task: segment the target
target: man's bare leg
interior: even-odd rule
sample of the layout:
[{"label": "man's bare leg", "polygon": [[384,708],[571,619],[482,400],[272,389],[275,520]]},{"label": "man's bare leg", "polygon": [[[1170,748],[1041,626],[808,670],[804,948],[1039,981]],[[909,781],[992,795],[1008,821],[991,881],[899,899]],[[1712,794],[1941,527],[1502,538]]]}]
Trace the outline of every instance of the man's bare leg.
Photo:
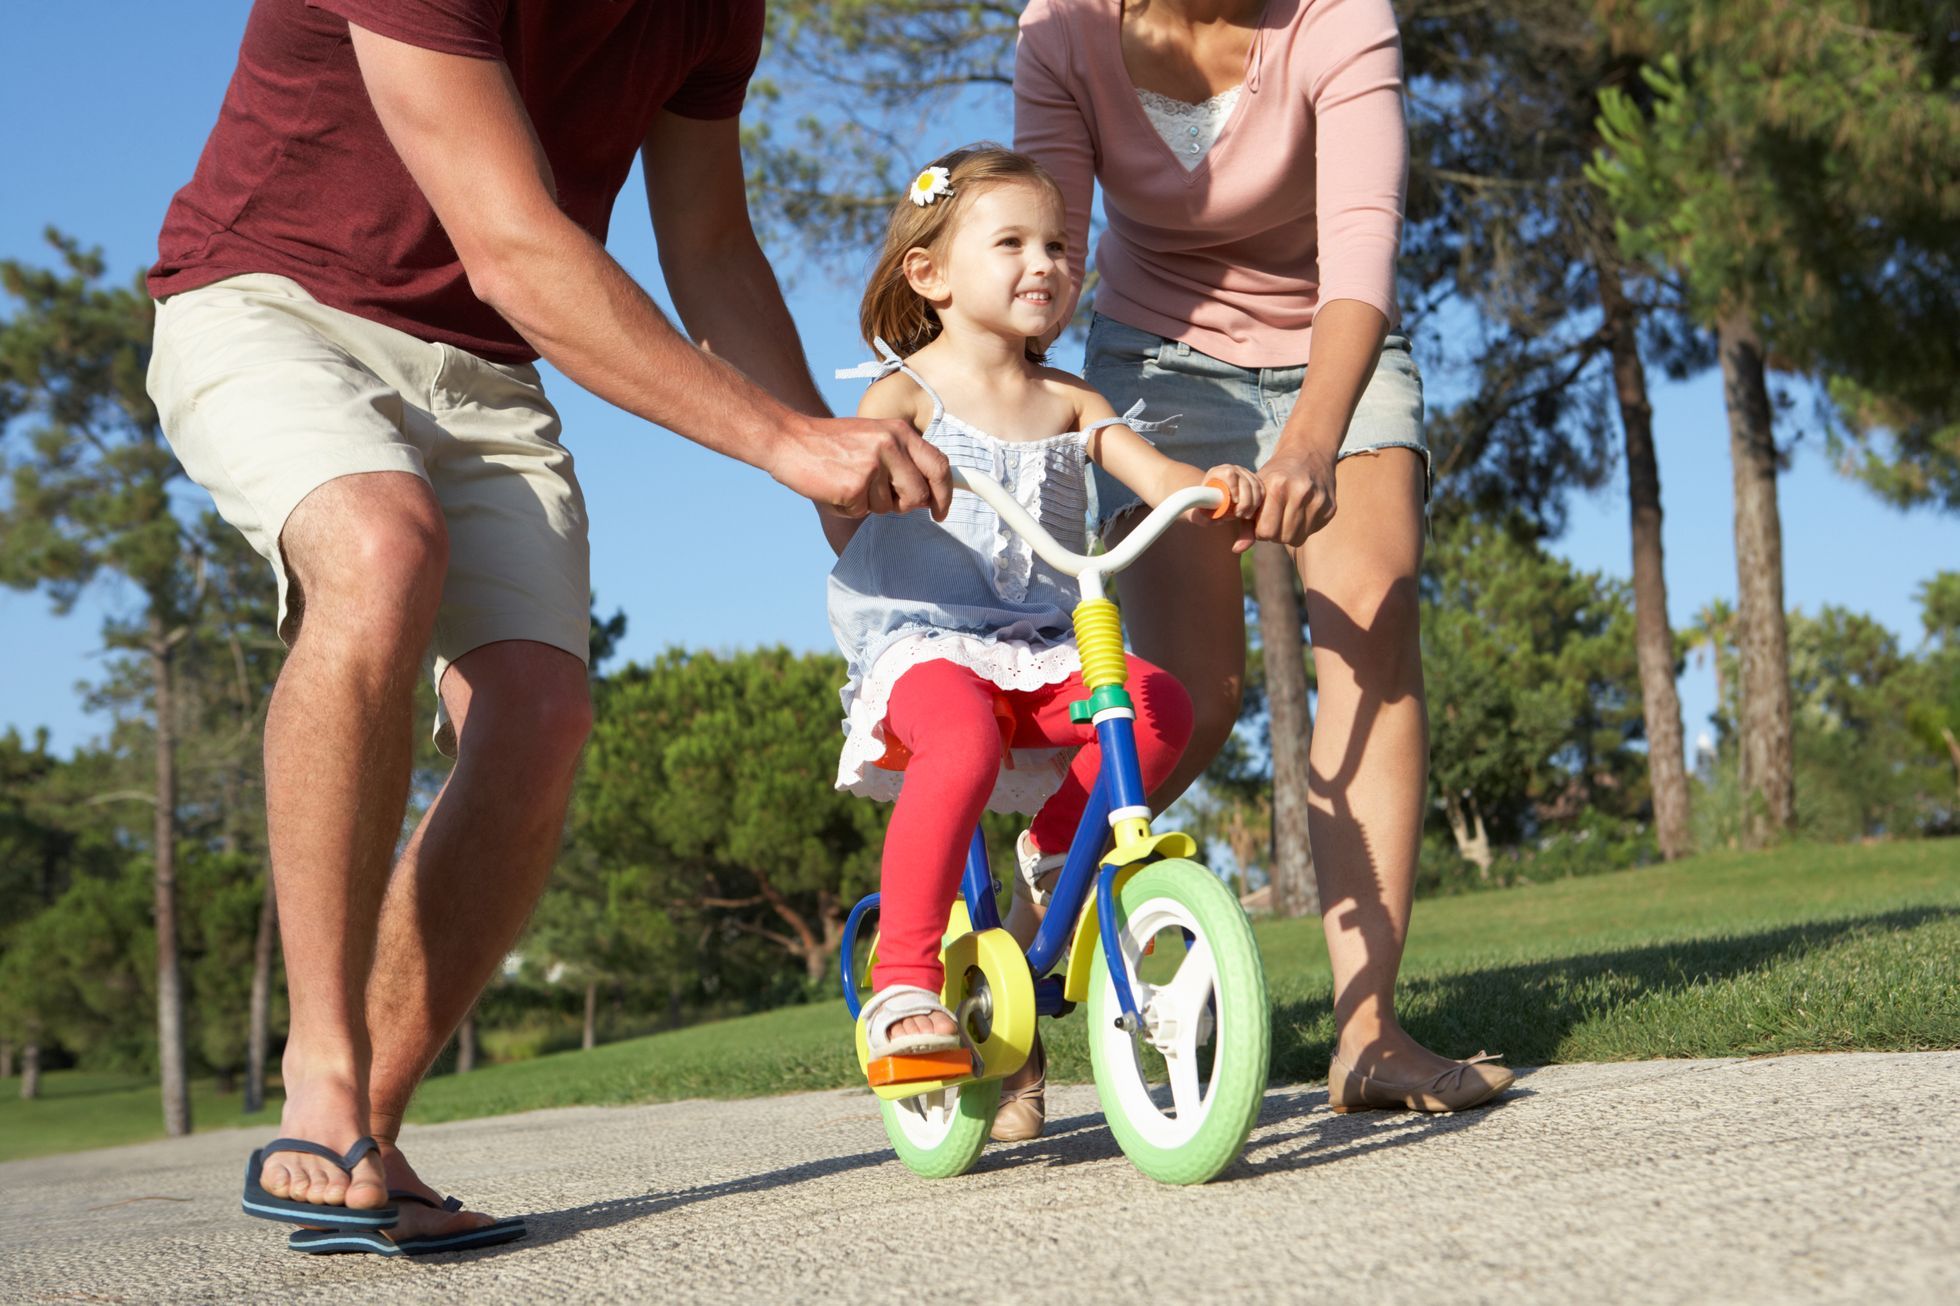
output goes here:
[{"label": "man's bare leg", "polygon": [[[373,1041],[370,1131],[382,1144],[389,1184],[438,1201],[442,1195],[422,1182],[394,1144],[413,1091],[500,964],[537,902],[559,849],[563,820],[590,718],[586,667],[577,657],[542,643],[510,641],[483,646],[460,658],[445,674],[442,693],[458,738],[458,762],[395,867],[381,911],[377,956],[367,994],[367,1022]],[[408,1204],[393,1235],[410,1237],[450,1232],[488,1222],[488,1217],[468,1212],[453,1215]]]},{"label": "man's bare leg", "polygon": [[[442,516],[427,485],[414,475],[391,472],[345,476],[315,489],[290,516],[280,538],[301,607],[299,630],[273,695],[264,736],[269,833],[291,1007],[290,1035],[283,1060],[282,1134],[344,1150],[369,1131],[370,1043],[364,1003],[381,903],[406,801],[412,747],[412,696],[441,594],[447,546]],[[316,1204],[375,1209],[387,1203],[382,1167],[373,1157],[361,1161],[351,1178],[329,1160],[287,1151],[266,1158],[261,1183],[274,1195]]]}]

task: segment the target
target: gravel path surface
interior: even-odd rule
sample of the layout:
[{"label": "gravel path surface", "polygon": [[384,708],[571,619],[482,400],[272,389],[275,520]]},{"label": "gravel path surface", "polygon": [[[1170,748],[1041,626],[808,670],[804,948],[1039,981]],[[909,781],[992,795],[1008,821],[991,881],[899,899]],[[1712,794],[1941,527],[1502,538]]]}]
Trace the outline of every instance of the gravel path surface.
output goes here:
[{"label": "gravel path surface", "polygon": [[403,1141],[425,1175],[492,1213],[526,1215],[531,1236],[501,1249],[423,1258],[305,1257],[286,1251],[282,1227],[240,1216],[236,1205],[243,1162],[259,1135],[231,1132],[0,1165],[0,1300],[112,1302],[240,1301],[653,1302],[1047,1303],[1122,1300],[1413,1302],[1960,1302],[1960,1052],[1558,1066],[1527,1073],[1497,1107],[1453,1117],[1329,1113],[1320,1086],[1276,1086],[1242,1162],[1203,1189],[1162,1188],[1134,1172],[1117,1149],[1086,1086],[1054,1091],[1048,1138],[991,1149],[968,1177],[919,1181],[893,1160],[870,1098],[854,1092],[623,1108],[576,1108],[410,1129]]}]

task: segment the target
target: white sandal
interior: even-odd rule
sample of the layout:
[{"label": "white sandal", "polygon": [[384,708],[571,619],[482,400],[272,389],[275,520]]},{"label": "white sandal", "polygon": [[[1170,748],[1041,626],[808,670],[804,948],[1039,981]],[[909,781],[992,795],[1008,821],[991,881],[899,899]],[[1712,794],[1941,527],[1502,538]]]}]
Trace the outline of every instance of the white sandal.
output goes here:
[{"label": "white sandal", "polygon": [[957,1027],[957,1019],[941,1003],[936,993],[914,985],[891,985],[876,992],[866,1005],[863,1013],[870,1059],[874,1061],[894,1056],[909,1056],[965,1050],[965,1045],[958,1033],[949,1034],[926,1032],[891,1037],[891,1026],[903,1020],[918,1016],[943,1015]]},{"label": "white sandal", "polygon": [[1015,888],[1017,895],[1028,899],[1034,906],[1046,910],[1052,891],[1040,889],[1040,880],[1062,869],[1067,861],[1067,853],[1044,854],[1033,847],[1030,830],[1023,831],[1017,839],[1015,849],[1018,877]]}]

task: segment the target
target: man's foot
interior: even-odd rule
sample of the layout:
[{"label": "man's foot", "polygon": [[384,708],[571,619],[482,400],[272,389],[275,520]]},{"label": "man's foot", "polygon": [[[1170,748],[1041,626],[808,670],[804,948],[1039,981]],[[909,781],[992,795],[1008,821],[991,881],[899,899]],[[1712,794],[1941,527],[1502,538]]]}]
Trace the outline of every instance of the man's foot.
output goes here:
[{"label": "man's foot", "polygon": [[[260,1186],[272,1196],[312,1205],[345,1207],[352,1210],[376,1209],[389,1205],[386,1178],[381,1161],[373,1154],[363,1157],[349,1173],[327,1158],[306,1153],[283,1151],[266,1154],[259,1175]],[[356,1090],[349,1082],[300,1076],[289,1072],[286,1078],[288,1095],[281,1117],[281,1136],[306,1140],[344,1151],[366,1134],[367,1111]]]},{"label": "man's foot", "polygon": [[495,1221],[489,1215],[469,1210],[449,1211],[442,1209],[444,1196],[421,1179],[393,1139],[377,1135],[389,1192],[398,1195],[400,1222],[383,1233],[397,1242],[407,1239],[445,1236],[487,1226]]}]

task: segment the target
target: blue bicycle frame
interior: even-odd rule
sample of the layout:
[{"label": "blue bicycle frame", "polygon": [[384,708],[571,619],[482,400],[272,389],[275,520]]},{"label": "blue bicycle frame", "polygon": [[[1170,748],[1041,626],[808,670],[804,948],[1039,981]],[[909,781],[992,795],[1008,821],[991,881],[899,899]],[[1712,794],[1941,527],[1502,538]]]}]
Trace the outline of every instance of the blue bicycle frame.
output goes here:
[{"label": "blue bicycle frame", "polygon": [[[1116,866],[1097,868],[1111,837],[1110,812],[1148,806],[1135,745],[1134,719],[1113,714],[1095,725],[1101,750],[1101,769],[1083,812],[1039,930],[1025,953],[1031,974],[1036,977],[1036,1008],[1040,1015],[1057,1015],[1067,1009],[1059,979],[1048,976],[1073,934],[1093,883],[1097,896],[1100,941],[1111,975],[1124,977],[1115,987],[1123,1015],[1133,1020],[1138,1016],[1133,986],[1120,948],[1113,897]],[[962,894],[975,931],[1002,927],[996,899],[997,886],[982,833],[977,827],[971,840],[962,881]],[[841,984],[853,1019],[861,1009],[854,949],[865,917],[877,911],[882,895],[874,893],[856,903],[846,921],[840,951]]]}]

